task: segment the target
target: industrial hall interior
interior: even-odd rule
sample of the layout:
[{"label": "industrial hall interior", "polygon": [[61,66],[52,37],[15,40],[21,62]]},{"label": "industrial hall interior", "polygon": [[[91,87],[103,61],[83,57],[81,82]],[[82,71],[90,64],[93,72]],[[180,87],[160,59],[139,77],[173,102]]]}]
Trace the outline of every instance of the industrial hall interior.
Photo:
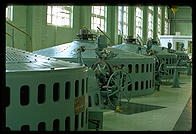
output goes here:
[{"label": "industrial hall interior", "polygon": [[113,5],[80,5],[60,4],[32,5],[6,4],[5,9],[5,85],[3,91],[3,102],[5,109],[5,131],[192,131],[192,17],[192,6],[183,5]]}]

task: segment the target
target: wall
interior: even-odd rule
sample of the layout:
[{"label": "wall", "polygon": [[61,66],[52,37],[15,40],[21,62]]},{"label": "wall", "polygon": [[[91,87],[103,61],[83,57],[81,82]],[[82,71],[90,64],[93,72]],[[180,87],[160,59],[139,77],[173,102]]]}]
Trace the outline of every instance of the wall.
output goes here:
[{"label": "wall", "polygon": [[[32,6],[34,5],[25,6],[19,5],[21,6],[15,5],[13,11],[14,9],[14,17],[11,23],[22,29],[28,33],[32,36],[32,40],[33,50],[37,50],[57,45],[73,41],[76,38],[76,34],[78,34],[80,29],[85,26],[90,30],[91,12],[91,6],[74,6],[73,11],[73,27],[71,28],[59,27],[48,25],[46,20],[47,10],[47,6]],[[119,44],[118,29],[118,6],[107,6],[107,19],[106,17],[107,22],[106,33],[112,40],[115,44]],[[15,37],[15,47],[18,48],[29,51],[31,50],[29,38],[14,29]],[[189,20],[185,22],[176,22],[175,27],[177,32],[181,32],[182,35],[192,35],[192,24]],[[128,34],[134,36],[135,36],[135,6],[129,6],[128,10],[129,14],[128,19]],[[192,21],[192,12],[191,8],[183,7],[178,10],[176,14],[176,18],[191,19]],[[143,39],[145,43],[147,39],[147,25],[148,20],[147,13],[147,6],[143,6]],[[11,38],[6,35],[6,45],[12,46],[12,42]],[[12,30],[10,26],[6,24],[6,32],[12,34]],[[164,20],[162,23],[161,33],[164,34]],[[173,22],[171,24],[171,33],[174,33]],[[173,18],[170,9],[169,18]],[[154,24],[157,24],[157,17],[155,17]],[[156,37],[156,30],[153,34],[153,37]],[[155,9],[155,14],[157,11],[157,6]],[[164,13],[164,8],[162,8],[162,13]],[[162,14],[162,19],[164,19],[164,14]],[[153,27],[155,28],[158,26],[156,25]]]},{"label": "wall", "polygon": [[[80,7],[78,6],[74,6],[73,13],[74,11],[73,20],[73,28],[69,28],[59,27],[47,25],[46,17],[47,11],[47,7],[45,6],[14,6],[14,17],[12,22],[11,23],[31,35],[32,39],[33,50],[38,50],[40,49],[49,47],[72,41],[76,38],[76,34],[79,33],[80,25]],[[15,40],[15,47],[18,48],[25,50],[30,51],[30,43],[29,38],[22,34],[16,30],[14,30],[15,32],[15,36],[14,34]],[[6,45],[8,46],[12,46],[12,42],[10,37],[6,36]],[[12,34],[12,29],[7,23],[6,25],[6,31],[10,34]]]},{"label": "wall", "polygon": [[[192,8],[187,6],[181,6],[183,7],[178,7],[178,10],[177,10],[175,18],[176,19],[175,23],[174,21],[171,21],[171,26],[170,24],[171,30],[170,28],[170,32],[173,36],[175,33],[176,32],[180,32],[180,35],[192,35]],[[174,19],[174,15],[171,10],[170,8],[169,10],[169,19]]]},{"label": "wall", "polygon": [[[13,9],[14,13],[13,11],[13,21],[11,23],[16,25],[19,28],[25,31],[26,31],[26,11],[27,7],[25,6],[14,6]],[[22,33],[16,30],[14,30],[15,39],[14,44],[12,44],[12,38],[11,38],[7,36],[6,37],[6,45],[11,46],[15,45],[14,46],[17,48],[20,48],[24,50],[25,50],[26,46],[26,36]],[[6,23],[6,32],[12,35],[13,31],[11,27],[11,26]]]}]

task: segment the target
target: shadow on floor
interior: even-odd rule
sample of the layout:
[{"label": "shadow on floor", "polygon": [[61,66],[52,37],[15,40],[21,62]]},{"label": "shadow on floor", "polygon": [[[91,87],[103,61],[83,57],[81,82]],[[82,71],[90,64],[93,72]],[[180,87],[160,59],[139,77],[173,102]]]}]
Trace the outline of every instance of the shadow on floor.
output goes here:
[{"label": "shadow on floor", "polygon": [[165,108],[167,107],[159,106],[152,105],[142,104],[130,102],[122,102],[120,108],[122,111],[121,110],[120,114],[124,114],[128,115],[133,114],[144,112],[151,111],[151,110],[155,110]]}]

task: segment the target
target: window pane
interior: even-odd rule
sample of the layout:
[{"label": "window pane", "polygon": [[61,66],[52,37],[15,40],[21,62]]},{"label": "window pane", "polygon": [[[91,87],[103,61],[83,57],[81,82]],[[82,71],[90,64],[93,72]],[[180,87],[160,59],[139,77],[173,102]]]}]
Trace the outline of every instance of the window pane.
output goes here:
[{"label": "window pane", "polygon": [[47,16],[47,23],[51,23],[51,24],[59,26],[63,26],[68,25],[66,26],[71,26],[71,22],[70,24],[71,20],[72,10],[72,6],[48,6],[47,11],[48,15]]},{"label": "window pane", "polygon": [[51,15],[47,15],[47,23],[51,23]]},{"label": "window pane", "polygon": [[101,10],[101,14],[99,15],[104,16],[104,10]]},{"label": "window pane", "polygon": [[96,17],[92,17],[91,20],[91,29],[96,30],[97,30],[97,26],[101,28],[101,30],[105,31],[104,28],[105,25],[104,24],[105,19],[104,14],[105,11],[104,6],[92,6],[92,15]]},{"label": "window pane", "polygon": [[139,35],[142,39],[142,22],[143,16],[142,15],[142,11],[140,7],[136,7],[136,13],[135,11],[136,20],[135,18],[136,23],[135,21],[136,25],[136,36]]},{"label": "window pane", "polygon": [[8,6],[6,9],[6,19],[10,20],[11,22],[13,19],[13,6]]},{"label": "window pane", "polygon": [[[128,26],[127,28],[128,22],[128,7],[127,6],[121,7],[123,6],[119,6],[118,9],[118,34],[122,33],[123,31],[123,35],[127,35],[128,33],[128,29],[127,31]],[[121,18],[121,15],[123,15],[123,19],[121,23],[120,19],[121,20],[120,16]],[[122,25],[122,30],[121,28]]]}]

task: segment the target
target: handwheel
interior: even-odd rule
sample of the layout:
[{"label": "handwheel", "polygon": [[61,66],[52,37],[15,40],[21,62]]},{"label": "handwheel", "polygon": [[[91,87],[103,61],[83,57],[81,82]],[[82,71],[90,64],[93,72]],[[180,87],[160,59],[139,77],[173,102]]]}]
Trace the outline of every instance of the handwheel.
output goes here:
[{"label": "handwheel", "polygon": [[123,95],[128,102],[130,101],[131,94],[128,91],[128,87],[132,82],[131,78],[129,74],[123,70],[118,70],[114,72],[113,72],[109,79],[108,80],[107,85],[105,87],[107,92],[106,95],[108,102],[112,109],[115,109],[117,105],[120,105],[121,103],[121,99]]},{"label": "handwheel", "polygon": [[101,88],[102,91],[103,89],[102,87],[106,85],[109,78],[112,73],[112,69],[110,65],[105,61],[101,60],[92,65],[92,69],[94,70],[96,75],[96,79],[97,79],[99,83],[98,83],[100,88]]},{"label": "handwheel", "polygon": [[112,74],[110,73],[112,73],[112,69],[110,65],[108,65],[110,64],[105,61],[101,60],[92,65],[92,69],[94,70],[98,69],[100,72],[105,74],[106,73]]},{"label": "handwheel", "polygon": [[155,58],[155,71],[157,71],[159,67],[160,63],[159,58],[155,55],[152,56]]},{"label": "handwheel", "polygon": [[163,62],[159,65],[158,72],[160,77],[162,78],[164,76],[161,74],[165,74],[168,75],[169,74],[169,70],[166,68],[166,64],[165,61]]}]

